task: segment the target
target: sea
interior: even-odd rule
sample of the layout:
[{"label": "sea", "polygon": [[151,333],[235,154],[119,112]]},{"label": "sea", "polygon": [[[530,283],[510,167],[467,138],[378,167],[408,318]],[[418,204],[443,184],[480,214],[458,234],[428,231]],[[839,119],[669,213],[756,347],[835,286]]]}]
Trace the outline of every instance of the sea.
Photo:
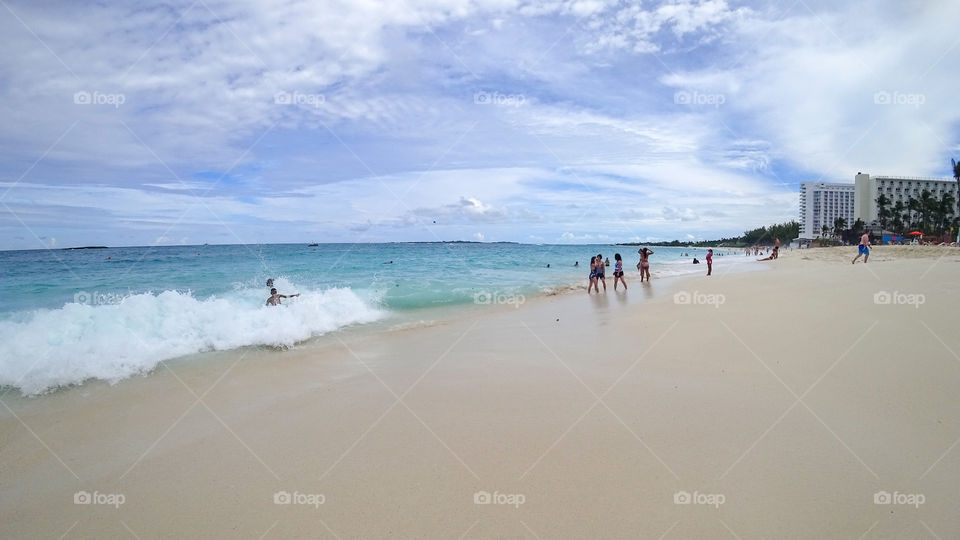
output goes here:
[{"label": "sea", "polygon": [[[220,245],[119,247],[99,249],[0,251],[0,387],[27,395],[39,394],[94,378],[112,382],[153,369],[162,361],[208,351],[220,351],[249,347],[290,347],[348,327],[413,320],[427,309],[516,304],[533,297],[586,287],[590,258],[599,253],[612,262],[607,271],[608,285],[612,290],[614,253],[622,253],[628,280],[637,281],[637,246],[437,242],[433,243]],[[707,249],[652,247],[651,268],[653,278],[704,272],[705,266],[691,264],[695,256],[702,261]],[[282,300],[282,306],[266,306],[269,278],[281,294],[299,296]],[[744,261],[741,250],[715,250],[715,267],[727,256]]]}]

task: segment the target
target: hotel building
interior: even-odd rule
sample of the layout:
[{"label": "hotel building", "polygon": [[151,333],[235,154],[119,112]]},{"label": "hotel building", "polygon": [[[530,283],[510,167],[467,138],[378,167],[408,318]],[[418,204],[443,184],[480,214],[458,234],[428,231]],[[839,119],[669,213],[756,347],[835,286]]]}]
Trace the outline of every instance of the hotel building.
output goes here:
[{"label": "hotel building", "polygon": [[952,193],[956,201],[957,193],[957,182],[953,179],[918,177],[883,176],[873,176],[863,173],[857,173],[855,180],[856,205],[855,218],[861,219],[869,225],[878,219],[878,210],[876,199],[883,193],[891,202],[891,206],[900,201],[906,205],[910,198],[919,199],[924,190],[929,191],[933,197],[939,201],[945,193]]},{"label": "hotel building", "polygon": [[799,239],[809,239],[820,238],[824,224],[832,231],[834,227],[835,218],[841,217],[845,219],[848,227],[853,225],[855,212],[855,193],[854,184],[815,182],[802,182],[800,186],[799,215],[800,229]]}]

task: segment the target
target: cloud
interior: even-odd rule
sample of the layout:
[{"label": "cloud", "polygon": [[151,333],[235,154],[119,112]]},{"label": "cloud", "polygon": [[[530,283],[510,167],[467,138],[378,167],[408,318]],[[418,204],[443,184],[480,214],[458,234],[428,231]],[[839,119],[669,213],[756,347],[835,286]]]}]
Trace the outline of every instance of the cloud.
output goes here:
[{"label": "cloud", "polygon": [[694,221],[700,218],[694,211],[689,208],[685,208],[680,210],[670,207],[664,207],[662,212],[665,219],[669,221],[674,221],[678,220],[683,221]]},{"label": "cloud", "polygon": [[[771,7],[758,2],[683,0],[626,3],[610,0],[469,0],[400,2],[281,1],[61,4],[54,9],[20,0],[7,4],[17,17],[0,18],[7,54],[1,58],[0,113],[0,199],[13,213],[0,214],[0,247],[47,247],[37,237],[57,237],[61,245],[206,241],[395,240],[486,237],[500,239],[576,239],[720,236],[795,217],[799,180],[851,181],[855,171],[946,176],[950,156],[956,156],[960,106],[952,91],[959,65],[952,20],[960,19],[960,4],[928,3],[906,10],[889,0],[870,5],[819,2]],[[474,102],[479,90],[523,97],[523,106]],[[723,97],[722,104],[677,103],[676,93]]]}]

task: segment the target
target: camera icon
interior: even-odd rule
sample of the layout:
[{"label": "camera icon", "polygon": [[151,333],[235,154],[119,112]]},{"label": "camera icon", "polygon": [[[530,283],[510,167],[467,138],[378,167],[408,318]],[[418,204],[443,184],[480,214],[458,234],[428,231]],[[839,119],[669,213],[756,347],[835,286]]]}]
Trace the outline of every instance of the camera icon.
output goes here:
[{"label": "camera icon", "polygon": [[874,303],[878,305],[889,305],[892,301],[892,297],[891,293],[884,291],[880,291],[874,294]]},{"label": "camera icon", "polygon": [[274,100],[275,104],[288,105],[292,103],[292,97],[290,93],[283,91],[279,91],[274,96]]},{"label": "camera icon", "polygon": [[85,305],[90,304],[90,294],[85,291],[81,291],[74,294],[74,303],[81,304]]},{"label": "camera icon", "polygon": [[686,91],[679,91],[674,94],[674,104],[687,105],[691,104],[692,100],[690,92]]},{"label": "camera icon", "polygon": [[881,491],[874,494],[874,503],[878,505],[889,505],[892,501],[892,497],[890,493],[885,491]]},{"label": "camera icon", "polygon": [[91,103],[91,94],[86,91],[81,91],[74,93],[73,100],[75,104],[85,105]]},{"label": "camera icon", "polygon": [[493,299],[493,295],[487,292],[478,292],[473,295],[473,299],[475,304],[480,305],[488,305],[492,303]]},{"label": "camera icon", "polygon": [[879,91],[874,94],[874,103],[881,105],[886,105],[891,103],[891,94],[886,91]]},{"label": "camera icon", "polygon": [[291,493],[284,491],[278,491],[280,492],[275,492],[273,496],[274,504],[283,505],[291,504],[292,500]]},{"label": "camera icon", "polygon": [[674,504],[684,504],[682,505],[690,504],[692,500],[690,493],[685,491],[679,491],[674,494],[673,498],[674,500]]},{"label": "camera icon", "polygon": [[674,303],[680,305],[689,305],[691,302],[691,294],[685,291],[681,291],[674,294]]},{"label": "camera icon", "polygon": [[479,491],[474,493],[474,503],[479,504],[486,505],[491,504],[492,500],[492,496],[489,492],[483,491]]},{"label": "camera icon", "polygon": [[74,504],[85,505],[91,504],[92,498],[90,493],[85,491],[79,491],[74,494]]},{"label": "camera icon", "polygon": [[484,105],[491,103],[491,97],[490,93],[481,91],[474,94],[474,103]]}]

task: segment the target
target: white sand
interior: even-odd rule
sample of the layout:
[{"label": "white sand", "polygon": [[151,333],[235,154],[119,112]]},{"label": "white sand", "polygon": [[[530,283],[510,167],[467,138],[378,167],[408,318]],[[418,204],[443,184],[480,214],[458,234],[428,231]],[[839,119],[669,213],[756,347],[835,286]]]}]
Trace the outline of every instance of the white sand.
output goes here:
[{"label": "white sand", "polygon": [[[150,375],[110,386],[97,382],[31,400],[5,395],[0,413],[0,538],[126,537],[555,538],[960,538],[960,418],[959,251],[936,248],[876,248],[869,264],[849,265],[855,248],[788,251],[765,272],[725,273],[726,257],[716,259],[715,275],[663,280],[643,287],[633,273],[628,294],[570,294],[531,301],[519,308],[489,307],[431,327],[377,333],[348,331],[290,351],[211,354],[172,363]],[[121,507],[73,504],[75,492],[124,495]],[[324,495],[322,506],[273,504],[277,491]],[[924,498],[920,506],[874,504],[874,494],[895,491],[902,502]],[[473,503],[479,490],[498,493],[518,506]],[[722,505],[674,504],[682,490]],[[675,304],[676,292],[687,292],[692,300],[723,304]],[[890,292],[891,304],[875,304],[876,293]]]}]

